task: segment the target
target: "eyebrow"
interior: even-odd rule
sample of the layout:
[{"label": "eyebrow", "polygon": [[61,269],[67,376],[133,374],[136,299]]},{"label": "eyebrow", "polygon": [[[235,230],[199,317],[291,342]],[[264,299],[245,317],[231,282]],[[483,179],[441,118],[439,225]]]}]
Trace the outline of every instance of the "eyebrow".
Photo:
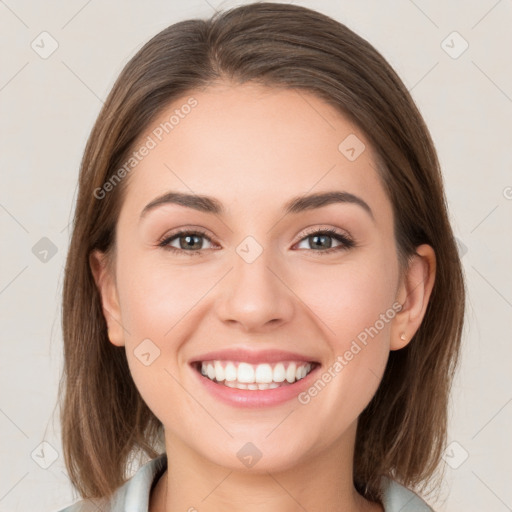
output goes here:
[{"label": "eyebrow", "polygon": [[145,216],[149,211],[165,204],[175,204],[194,209],[203,212],[218,215],[223,215],[225,210],[221,202],[214,198],[208,196],[175,192],[170,191],[156,198],[145,206],[141,213],[141,218]]},{"label": "eyebrow", "polygon": [[[320,208],[335,203],[345,203],[358,205],[366,211],[374,221],[375,219],[373,213],[369,205],[361,198],[353,194],[342,191],[328,191],[330,192],[317,193],[295,197],[288,201],[284,206],[284,214],[294,214],[309,210]],[[153,200],[145,206],[141,213],[141,218],[145,216],[148,212],[160,206],[167,204],[176,204],[202,212],[217,215],[224,215],[226,210],[220,201],[214,198],[209,196],[169,191]]]},{"label": "eyebrow", "polygon": [[311,194],[304,196],[300,196],[292,199],[286,203],[284,210],[286,214],[291,213],[298,213],[307,210],[320,208],[331,204],[340,203],[345,203],[358,205],[368,213],[373,220],[375,218],[370,207],[362,198],[350,193],[342,191],[330,191],[328,192]]}]

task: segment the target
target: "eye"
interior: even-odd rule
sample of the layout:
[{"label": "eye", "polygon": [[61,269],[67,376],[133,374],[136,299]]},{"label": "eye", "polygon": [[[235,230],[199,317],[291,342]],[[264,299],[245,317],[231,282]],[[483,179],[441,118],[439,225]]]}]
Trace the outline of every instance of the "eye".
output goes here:
[{"label": "eye", "polygon": [[[200,254],[203,250],[201,239],[205,239],[212,243],[211,240],[204,231],[198,230],[180,230],[166,237],[157,244],[165,249],[175,253],[191,255]],[[176,241],[180,247],[175,247],[170,244]]]},{"label": "eye", "polygon": [[[200,230],[182,230],[175,232],[159,241],[158,246],[174,253],[192,255],[204,253],[207,249],[214,249],[216,246],[205,232]],[[345,250],[355,246],[355,242],[345,234],[340,233],[334,229],[316,229],[311,231],[296,244],[296,248],[301,250],[308,249],[321,254],[329,254],[336,251]]]},{"label": "eye", "polygon": [[[329,254],[342,250],[346,250],[355,246],[355,242],[346,235],[332,228],[328,228],[326,229],[314,229],[308,232],[306,236],[298,243],[308,243],[312,247],[318,247],[322,250],[318,250],[312,251],[322,255]],[[338,246],[332,247],[332,239],[335,239],[339,244]]]}]

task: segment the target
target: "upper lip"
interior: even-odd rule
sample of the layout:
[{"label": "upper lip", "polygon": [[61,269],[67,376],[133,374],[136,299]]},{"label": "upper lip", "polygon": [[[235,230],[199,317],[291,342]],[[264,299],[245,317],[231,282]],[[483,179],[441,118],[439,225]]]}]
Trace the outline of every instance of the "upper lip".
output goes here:
[{"label": "upper lip", "polygon": [[223,360],[245,362],[252,364],[266,363],[270,363],[282,361],[294,361],[317,362],[315,359],[309,356],[293,352],[281,350],[262,350],[258,351],[241,348],[226,349],[208,352],[193,358],[190,362],[191,364],[203,361],[216,360]]}]

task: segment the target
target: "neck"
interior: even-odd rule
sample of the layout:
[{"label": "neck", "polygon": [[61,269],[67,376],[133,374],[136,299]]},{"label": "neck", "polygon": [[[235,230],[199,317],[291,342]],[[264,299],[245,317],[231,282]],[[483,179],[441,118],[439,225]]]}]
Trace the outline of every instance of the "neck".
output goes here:
[{"label": "neck", "polygon": [[380,512],[384,510],[381,505],[365,500],[354,488],[352,475],[353,450],[356,424],[333,446],[328,446],[314,454],[307,454],[292,466],[284,469],[275,470],[263,468],[257,471],[258,463],[250,469],[241,470],[237,468],[219,466],[182,443],[166,431],[166,451],[168,455],[168,467],[151,492],[149,512],[164,512],[187,511],[215,512],[228,509],[232,512],[258,512],[263,509],[269,512],[295,512],[299,510],[327,510],[338,512]]}]

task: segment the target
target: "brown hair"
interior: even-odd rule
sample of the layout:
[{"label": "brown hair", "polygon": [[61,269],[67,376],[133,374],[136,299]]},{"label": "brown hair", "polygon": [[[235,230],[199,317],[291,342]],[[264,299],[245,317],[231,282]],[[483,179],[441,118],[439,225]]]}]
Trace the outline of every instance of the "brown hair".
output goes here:
[{"label": "brown hair", "polygon": [[136,453],[154,458],[161,448],[162,425],[142,399],[131,377],[124,348],[109,343],[101,303],[89,264],[89,256],[95,248],[107,252],[114,246],[116,224],[127,180],[123,180],[99,201],[94,193],[113,176],[148,125],[171,101],[221,81],[239,84],[250,81],[267,86],[302,90],[315,94],[357,124],[372,143],[379,157],[379,171],[393,207],[397,249],[403,266],[419,244],[429,243],[436,253],[436,278],[425,317],[413,340],[403,349],[391,352],[380,388],[359,418],[354,459],[354,483],[359,492],[371,501],[380,499],[380,475],[386,475],[413,489],[431,480],[439,463],[446,436],[448,399],[462,334],[465,296],[463,276],[457,248],[449,222],[439,163],[430,134],[408,91],[385,59],[366,41],[340,23],[316,11],[292,4],[254,3],[215,14],[210,20],[185,20],[164,29],[143,46],[121,72],[100,113],[86,146],[80,170],[78,195],[64,281],[62,314],[65,365],[61,383],[66,394],[61,404],[62,436],[65,461],[72,482],[83,498],[108,496],[127,479],[126,469],[131,456]]}]

